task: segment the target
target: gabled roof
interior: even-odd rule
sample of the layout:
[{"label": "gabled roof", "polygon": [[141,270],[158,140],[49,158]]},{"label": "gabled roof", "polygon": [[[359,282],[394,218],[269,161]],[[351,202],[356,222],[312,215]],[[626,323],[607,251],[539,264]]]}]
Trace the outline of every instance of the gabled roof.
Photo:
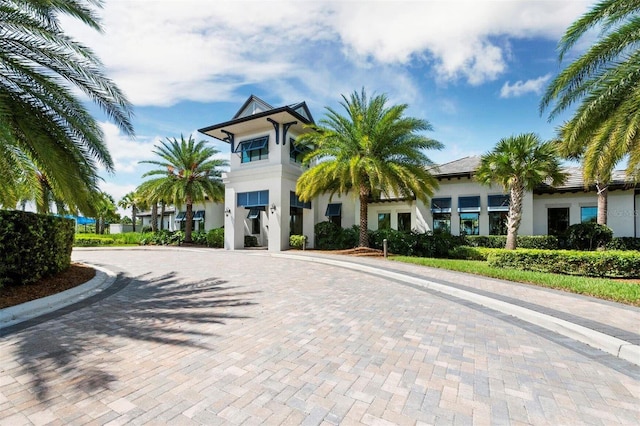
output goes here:
[{"label": "gabled roof", "polygon": [[199,132],[226,142],[232,142],[228,134],[244,133],[258,130],[264,127],[265,123],[271,127],[270,121],[274,121],[282,124],[295,122],[294,127],[303,132],[303,126],[314,122],[310,112],[305,102],[298,103],[275,108],[253,95],[251,95],[232,119],[228,121],[203,128],[198,129]]},{"label": "gabled roof", "polygon": [[249,116],[258,113],[274,109],[273,107],[261,99],[256,96],[252,94],[245,102],[237,112],[234,116],[233,119]]}]

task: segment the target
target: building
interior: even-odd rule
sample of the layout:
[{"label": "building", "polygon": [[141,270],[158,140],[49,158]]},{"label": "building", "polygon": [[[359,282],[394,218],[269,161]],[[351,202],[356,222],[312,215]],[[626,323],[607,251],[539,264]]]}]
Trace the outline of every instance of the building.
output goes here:
[{"label": "building", "polygon": [[[229,143],[231,151],[230,171],[222,174],[225,187],[225,206],[209,204],[200,208],[206,218],[205,230],[223,223],[225,228],[225,249],[243,249],[245,236],[255,236],[259,244],[274,252],[289,249],[289,235],[306,235],[312,249],[315,224],[329,219],[345,228],[359,223],[359,202],[356,196],[329,197],[325,195],[304,204],[295,194],[296,181],[303,171],[300,164],[304,151],[295,144],[296,137],[310,130],[305,126],[314,122],[305,102],[275,108],[252,94],[231,120],[199,129],[202,133]],[[368,209],[368,222],[371,229],[389,228],[422,232],[443,228],[454,234],[485,235],[506,233],[506,218],[509,200],[500,187],[482,186],[474,180],[473,175],[481,157],[467,157],[441,165],[433,171],[441,185],[427,205],[416,199],[388,199],[372,200]],[[584,188],[579,169],[567,169],[571,176],[561,188],[545,185],[525,194],[522,223],[518,232],[522,235],[539,235],[560,233],[571,224],[592,220],[597,212],[597,193],[594,188]],[[637,213],[639,190],[620,172],[616,172],[609,188],[609,225],[617,236],[637,237],[640,223]]]}]

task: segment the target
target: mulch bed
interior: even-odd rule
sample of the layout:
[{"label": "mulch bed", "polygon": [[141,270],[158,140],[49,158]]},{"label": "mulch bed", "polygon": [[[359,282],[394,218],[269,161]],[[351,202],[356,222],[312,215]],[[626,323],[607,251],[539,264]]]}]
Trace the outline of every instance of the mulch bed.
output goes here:
[{"label": "mulch bed", "polygon": [[35,283],[26,285],[0,287],[0,309],[20,304],[25,302],[55,294],[82,284],[92,279],[95,275],[95,269],[85,265],[73,262],[67,270],[53,276],[44,278]]},{"label": "mulch bed", "polygon": [[357,256],[380,257],[385,256],[382,250],[364,247],[357,247],[352,249],[340,250],[329,250],[331,251],[314,250],[315,252],[332,254],[345,255]]}]

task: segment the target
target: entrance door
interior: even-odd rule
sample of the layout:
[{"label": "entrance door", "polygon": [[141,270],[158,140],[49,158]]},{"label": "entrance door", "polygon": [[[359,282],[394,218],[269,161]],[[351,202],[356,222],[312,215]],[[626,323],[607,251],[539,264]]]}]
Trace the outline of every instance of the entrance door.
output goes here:
[{"label": "entrance door", "polygon": [[303,235],[303,209],[298,207],[290,207],[290,235]]}]

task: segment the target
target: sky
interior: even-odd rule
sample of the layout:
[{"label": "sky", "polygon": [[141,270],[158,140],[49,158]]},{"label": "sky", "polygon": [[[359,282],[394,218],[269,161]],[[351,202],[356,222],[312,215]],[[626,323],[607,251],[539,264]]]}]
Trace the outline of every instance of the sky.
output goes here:
[{"label": "sky", "polygon": [[[133,103],[135,138],[126,137],[95,105],[87,104],[100,123],[115,164],[115,174],[102,173],[101,188],[117,200],[137,187],[151,166],[138,162],[154,159],[153,147],[167,138],[192,135],[197,140],[208,140],[226,159],[230,156],[228,144],[198,133],[197,129],[229,120],[252,93],[275,107],[306,101],[316,122],[324,116],[326,106],[340,110],[340,97],[365,88],[368,94],[386,94],[390,104],[408,104],[406,115],[427,120],[434,128],[425,135],[444,143],[444,150],[427,152],[430,159],[438,164],[490,151],[501,138],[532,131],[547,139],[553,138],[565,115],[548,121],[548,111],[540,113],[538,104],[547,84],[572,58],[559,62],[556,46],[567,27],[594,5],[594,1],[570,0],[527,0],[315,1],[107,0],[99,13],[104,30],[101,34],[78,22],[63,18],[63,29],[73,38],[90,47],[102,61],[107,74]],[[588,46],[589,37],[575,49],[574,56]]]}]

